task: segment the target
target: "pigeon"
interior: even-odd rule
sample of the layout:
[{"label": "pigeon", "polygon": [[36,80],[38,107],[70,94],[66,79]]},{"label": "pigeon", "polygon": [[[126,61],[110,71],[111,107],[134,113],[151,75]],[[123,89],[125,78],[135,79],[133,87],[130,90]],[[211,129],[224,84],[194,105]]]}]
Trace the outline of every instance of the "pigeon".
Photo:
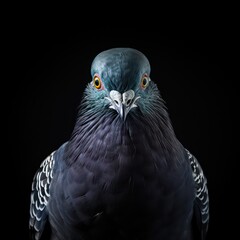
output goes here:
[{"label": "pigeon", "polygon": [[150,77],[150,63],[146,55],[137,49],[116,47],[105,50],[95,55],[91,65],[91,79],[85,88],[79,107],[75,125],[68,140],[64,141],[62,145],[43,160],[33,178],[30,199],[29,233],[32,240],[142,240],[207,240],[209,220],[209,197],[206,177],[200,164],[196,157],[186,148],[181,143],[174,132],[165,102],[156,83]]}]

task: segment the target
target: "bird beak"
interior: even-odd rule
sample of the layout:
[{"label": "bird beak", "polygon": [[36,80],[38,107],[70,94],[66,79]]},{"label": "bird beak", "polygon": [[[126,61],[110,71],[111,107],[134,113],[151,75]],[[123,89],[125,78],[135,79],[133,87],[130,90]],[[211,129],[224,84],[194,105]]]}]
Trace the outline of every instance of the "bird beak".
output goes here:
[{"label": "bird beak", "polygon": [[139,96],[137,97],[135,97],[135,93],[133,90],[129,90],[127,91],[122,94],[115,90],[111,90],[113,91],[110,91],[109,97],[104,97],[111,102],[109,108],[116,110],[120,116],[123,121],[125,121],[127,116],[129,112],[132,108],[137,107],[136,103],[135,105],[136,100],[140,98]]}]

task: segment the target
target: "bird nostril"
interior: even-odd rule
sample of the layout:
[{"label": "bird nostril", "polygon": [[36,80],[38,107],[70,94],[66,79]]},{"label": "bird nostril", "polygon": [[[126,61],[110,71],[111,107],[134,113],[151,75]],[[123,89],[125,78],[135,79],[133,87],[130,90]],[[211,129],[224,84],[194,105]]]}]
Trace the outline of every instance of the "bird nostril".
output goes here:
[{"label": "bird nostril", "polygon": [[118,105],[119,105],[119,102],[116,100],[113,101]]},{"label": "bird nostril", "polygon": [[128,100],[127,101],[127,106],[130,105],[132,100],[130,99]]}]

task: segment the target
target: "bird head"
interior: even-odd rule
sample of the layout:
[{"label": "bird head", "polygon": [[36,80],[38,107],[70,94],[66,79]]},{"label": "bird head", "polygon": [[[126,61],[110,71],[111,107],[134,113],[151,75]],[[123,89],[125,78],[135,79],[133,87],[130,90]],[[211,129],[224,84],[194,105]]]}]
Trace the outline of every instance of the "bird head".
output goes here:
[{"label": "bird head", "polygon": [[151,91],[150,90],[154,88],[155,84],[150,81],[150,65],[148,60],[144,54],[137,50],[132,48],[112,48],[99,53],[94,59],[92,63],[91,70],[92,80],[87,89],[87,96],[88,100],[91,99],[94,105],[99,107],[111,109],[111,111],[115,111],[119,115],[124,122],[129,113],[135,111],[133,110],[140,107],[142,112],[151,101]]}]

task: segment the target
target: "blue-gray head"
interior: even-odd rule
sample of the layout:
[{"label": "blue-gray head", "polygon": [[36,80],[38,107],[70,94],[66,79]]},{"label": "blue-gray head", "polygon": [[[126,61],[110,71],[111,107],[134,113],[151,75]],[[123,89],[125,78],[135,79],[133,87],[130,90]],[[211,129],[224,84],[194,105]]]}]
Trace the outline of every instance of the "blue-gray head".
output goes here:
[{"label": "blue-gray head", "polygon": [[93,106],[110,109],[117,112],[124,122],[129,113],[134,111],[134,109],[139,108],[143,112],[148,109],[151,103],[156,100],[154,94],[159,101],[158,91],[156,86],[150,79],[150,65],[146,56],[138,50],[130,48],[113,48],[99,53],[92,62],[91,70],[92,80],[87,89],[87,94],[86,98],[91,102]]},{"label": "blue-gray head", "polygon": [[[150,78],[150,65],[146,56],[142,53],[135,49],[129,48],[113,48],[100,53],[94,58],[91,68],[92,81],[86,87],[82,101],[80,105],[79,115],[70,142],[68,154],[69,154],[69,161],[74,161],[82,154],[88,152],[91,157],[98,152],[97,159],[101,152],[105,154],[104,149],[123,144],[124,147],[128,141],[138,141],[138,138],[142,138],[140,145],[142,141],[149,142],[150,139],[161,145],[163,149],[171,149],[174,145],[175,139],[172,127],[163,101],[156,84]],[[128,151],[133,151],[129,147]]]}]

